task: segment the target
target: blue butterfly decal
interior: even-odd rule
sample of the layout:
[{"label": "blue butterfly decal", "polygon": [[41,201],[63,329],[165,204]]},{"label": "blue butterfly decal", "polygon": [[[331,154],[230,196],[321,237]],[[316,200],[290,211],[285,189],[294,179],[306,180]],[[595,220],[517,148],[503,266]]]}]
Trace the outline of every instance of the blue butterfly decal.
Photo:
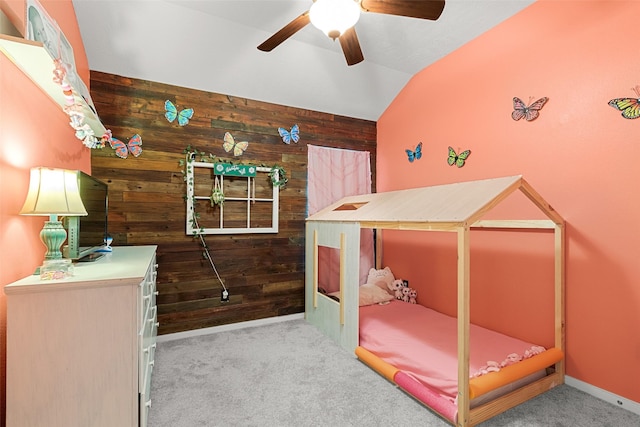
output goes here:
[{"label": "blue butterfly decal", "polygon": [[280,127],[279,126],[278,131],[282,139],[285,144],[290,144],[291,141],[295,142],[293,143],[298,143],[299,139],[299,128],[297,124],[294,124],[290,131],[284,128]]},{"label": "blue butterfly decal", "polygon": [[179,126],[184,126],[188,124],[190,119],[193,118],[194,110],[190,108],[188,109],[184,109],[178,112],[177,108],[171,101],[167,100],[165,102],[165,117],[171,124],[177,117]]},{"label": "blue butterfly decal", "polygon": [[422,142],[420,142],[414,151],[407,149],[405,151],[407,154],[409,162],[413,162],[413,161],[421,158],[422,154],[421,150],[422,148]]}]

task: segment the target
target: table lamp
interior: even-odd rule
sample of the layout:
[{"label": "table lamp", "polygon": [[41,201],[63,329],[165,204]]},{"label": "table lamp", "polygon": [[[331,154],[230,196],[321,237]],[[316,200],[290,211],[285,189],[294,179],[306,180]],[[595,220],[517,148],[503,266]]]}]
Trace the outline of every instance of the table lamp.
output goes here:
[{"label": "table lamp", "polygon": [[50,221],[46,221],[39,236],[46,247],[45,261],[62,259],[62,253],[60,248],[66,239],[67,234],[62,224],[58,219],[58,215],[65,216],[86,216],[87,212],[82,202],[79,191],[77,171],[39,167],[31,168],[29,190],[25,202],[19,215],[48,216]]}]

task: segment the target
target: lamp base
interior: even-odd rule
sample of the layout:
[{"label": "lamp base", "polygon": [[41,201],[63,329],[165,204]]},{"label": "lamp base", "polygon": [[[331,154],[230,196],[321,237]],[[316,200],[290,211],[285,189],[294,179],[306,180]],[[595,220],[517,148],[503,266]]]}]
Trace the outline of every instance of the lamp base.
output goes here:
[{"label": "lamp base", "polygon": [[62,253],[60,248],[66,239],[67,233],[61,222],[57,220],[57,216],[52,215],[50,221],[46,221],[43,228],[40,233],[40,237],[47,249],[45,256],[45,260],[51,260],[62,259]]}]

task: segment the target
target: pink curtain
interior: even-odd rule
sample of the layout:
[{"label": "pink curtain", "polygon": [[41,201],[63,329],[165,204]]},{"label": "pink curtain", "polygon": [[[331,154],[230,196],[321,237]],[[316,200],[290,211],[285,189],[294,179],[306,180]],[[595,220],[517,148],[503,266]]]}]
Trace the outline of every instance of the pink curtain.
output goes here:
[{"label": "pink curtain", "polygon": [[[371,193],[371,180],[370,153],[365,151],[359,151],[330,148],[308,145],[308,215],[311,215],[342,198],[348,196]],[[319,248],[319,285],[325,288],[329,292],[339,290],[339,251],[326,248]],[[374,266],[374,252],[373,231],[365,228],[361,233],[360,256],[360,284],[366,283],[369,269]]]}]

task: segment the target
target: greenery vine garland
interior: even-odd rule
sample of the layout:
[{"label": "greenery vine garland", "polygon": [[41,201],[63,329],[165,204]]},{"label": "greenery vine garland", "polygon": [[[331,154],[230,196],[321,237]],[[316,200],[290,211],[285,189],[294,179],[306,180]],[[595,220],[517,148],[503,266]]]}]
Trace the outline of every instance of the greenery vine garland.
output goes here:
[{"label": "greenery vine garland", "polygon": [[[274,187],[283,188],[285,187],[288,180],[286,174],[286,172],[284,168],[280,166],[274,165],[269,173],[269,176]],[[277,171],[277,176],[275,175]]]}]

